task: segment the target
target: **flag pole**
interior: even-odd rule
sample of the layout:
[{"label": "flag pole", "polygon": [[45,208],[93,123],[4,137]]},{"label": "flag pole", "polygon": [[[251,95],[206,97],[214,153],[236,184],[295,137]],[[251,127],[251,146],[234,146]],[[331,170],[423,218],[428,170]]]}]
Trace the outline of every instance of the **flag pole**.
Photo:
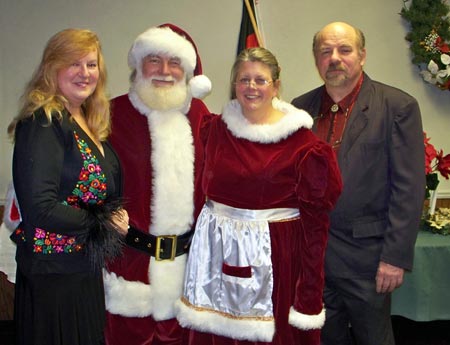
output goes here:
[{"label": "flag pole", "polygon": [[262,40],[256,21],[253,11],[250,4],[249,0],[244,0],[253,28],[255,32],[255,33],[259,46],[264,47],[264,43]]}]

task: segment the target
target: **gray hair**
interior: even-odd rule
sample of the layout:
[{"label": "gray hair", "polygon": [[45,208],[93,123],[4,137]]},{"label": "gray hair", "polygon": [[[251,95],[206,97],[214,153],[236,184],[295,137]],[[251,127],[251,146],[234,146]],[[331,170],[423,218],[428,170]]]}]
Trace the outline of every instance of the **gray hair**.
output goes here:
[{"label": "gray hair", "polygon": [[242,50],[236,58],[231,71],[230,84],[230,93],[231,99],[236,98],[235,85],[236,80],[237,76],[241,63],[249,61],[252,62],[260,62],[266,65],[270,68],[271,72],[271,77],[274,82],[280,79],[280,73],[281,69],[275,56],[268,50],[264,48],[260,47],[255,48],[250,48]]}]

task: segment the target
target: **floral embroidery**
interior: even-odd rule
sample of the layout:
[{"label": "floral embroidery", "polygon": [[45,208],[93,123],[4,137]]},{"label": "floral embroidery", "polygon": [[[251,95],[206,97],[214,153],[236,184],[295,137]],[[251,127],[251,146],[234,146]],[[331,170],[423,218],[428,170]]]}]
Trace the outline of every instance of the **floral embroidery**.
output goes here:
[{"label": "floral embroidery", "polygon": [[93,204],[102,204],[106,198],[106,178],[96,157],[92,152],[85,140],[81,139],[75,131],[74,133],[75,139],[77,140],[77,144],[82,156],[84,162],[83,167],[79,175],[79,180],[74,190],[72,191],[73,195],[67,198],[67,204],[78,208],[78,203]]},{"label": "floral embroidery", "polygon": [[[107,188],[106,181],[106,177],[100,165],[96,156],[92,152],[85,140],[80,137],[74,130],[74,135],[83,160],[83,166],[78,177],[79,180],[72,192],[63,203],[65,205],[80,208],[80,204],[102,204],[106,198],[106,192]],[[36,227],[33,240],[34,244],[33,252],[37,253],[48,254],[71,253],[81,251],[82,245],[76,242],[76,236],[68,236],[46,231]],[[25,242],[25,238],[22,233],[22,237]]]},{"label": "floral embroidery", "polygon": [[33,250],[36,253],[48,254],[57,253],[68,253],[77,252],[81,250],[82,246],[76,242],[76,238],[72,236],[63,235],[45,231],[45,230],[38,228],[35,229],[35,234],[33,239],[34,243]]}]

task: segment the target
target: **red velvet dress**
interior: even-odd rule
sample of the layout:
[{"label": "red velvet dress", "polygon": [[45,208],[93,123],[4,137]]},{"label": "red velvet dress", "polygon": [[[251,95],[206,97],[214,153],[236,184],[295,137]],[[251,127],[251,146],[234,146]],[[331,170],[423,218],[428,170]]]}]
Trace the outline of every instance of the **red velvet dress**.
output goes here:
[{"label": "red velvet dress", "polygon": [[[181,302],[181,315],[188,309],[187,314],[177,317],[183,326],[197,329],[190,332],[190,345],[256,344],[299,345],[319,345],[320,328],[324,320],[322,298],[324,279],[323,263],[329,224],[328,212],[333,208],[342,188],[340,176],[334,153],[329,145],[319,140],[308,128],[313,124],[308,114],[282,102],[274,101],[274,106],[287,114],[278,124],[260,126],[249,124],[240,113],[240,108],[234,100],[224,110],[224,114],[211,122],[207,139],[205,165],[203,176],[203,187],[208,199],[236,208],[256,210],[279,208],[299,208],[300,217],[291,221],[269,223],[273,277],[273,314],[275,321],[275,333],[271,343],[245,340],[247,334],[238,334],[239,341],[223,335],[229,333],[227,326],[211,325],[212,329],[222,329],[215,335],[198,330],[204,327],[196,327],[190,318],[196,318],[202,311],[194,306]],[[196,232],[191,248],[191,255],[194,250]],[[186,281],[183,299],[188,295]],[[188,267],[195,258],[191,256],[188,262]],[[212,256],[222,254],[212,252]]]}]

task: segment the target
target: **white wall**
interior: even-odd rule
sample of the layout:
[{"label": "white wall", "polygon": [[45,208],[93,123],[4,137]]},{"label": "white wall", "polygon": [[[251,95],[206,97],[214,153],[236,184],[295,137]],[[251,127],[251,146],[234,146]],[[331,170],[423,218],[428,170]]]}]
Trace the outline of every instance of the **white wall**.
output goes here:
[{"label": "white wall", "polygon": [[[241,13],[242,0],[131,0],[127,2],[120,0],[0,0],[0,160],[0,204],[11,176],[11,158],[12,146],[6,135],[6,127],[17,111],[18,101],[24,86],[38,62],[45,44],[50,36],[63,28],[72,27],[89,28],[97,32],[102,42],[109,75],[109,90],[111,97],[126,93],[128,88],[127,52],[135,37],[150,26],[171,22],[185,29],[195,40],[202,58],[204,72],[213,81],[213,93],[204,100],[212,112],[220,112],[222,106],[228,98],[228,84],[230,68],[235,56]],[[287,102],[297,95],[305,92],[321,83],[314,66],[311,50],[312,35],[330,21],[346,21],[361,28],[366,35],[368,55],[366,70],[372,78],[401,88],[417,98],[421,106],[424,128],[432,138],[432,144],[450,154],[448,134],[450,127],[450,93],[439,90],[423,82],[411,62],[408,44],[404,39],[408,29],[407,24],[399,14],[404,2],[400,0],[258,0],[267,47],[276,54],[282,67],[282,96]],[[450,197],[450,183],[441,178],[440,196]]]}]

